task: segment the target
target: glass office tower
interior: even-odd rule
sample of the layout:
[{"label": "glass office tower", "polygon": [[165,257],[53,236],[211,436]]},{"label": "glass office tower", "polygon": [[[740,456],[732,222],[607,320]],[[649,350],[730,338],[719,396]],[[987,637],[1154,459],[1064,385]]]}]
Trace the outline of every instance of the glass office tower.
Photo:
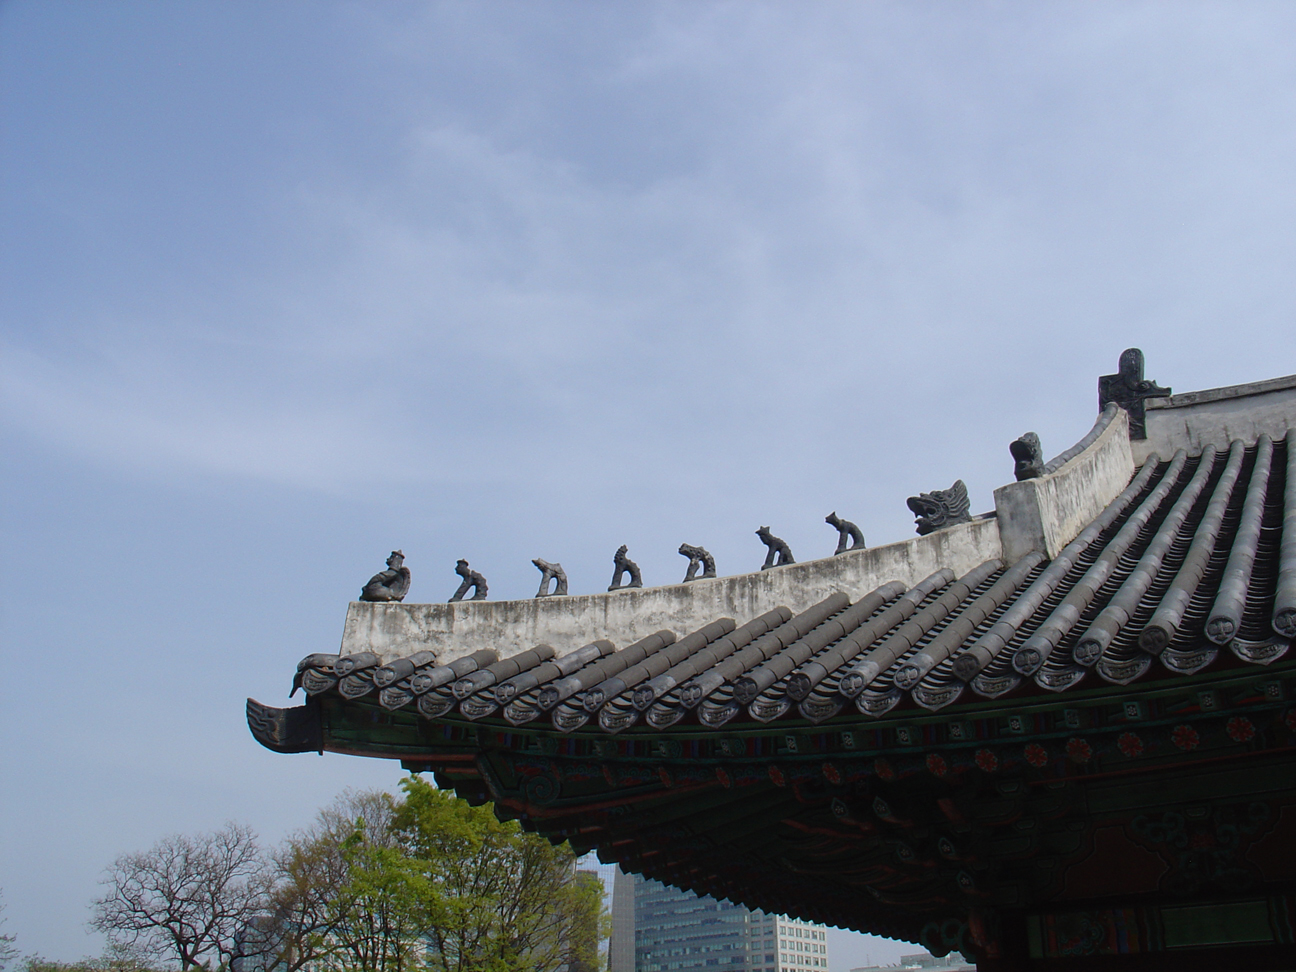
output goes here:
[{"label": "glass office tower", "polygon": [[702,897],[635,876],[634,882],[635,972],[826,972],[829,966],[824,928],[782,916],[767,915],[729,902]]}]

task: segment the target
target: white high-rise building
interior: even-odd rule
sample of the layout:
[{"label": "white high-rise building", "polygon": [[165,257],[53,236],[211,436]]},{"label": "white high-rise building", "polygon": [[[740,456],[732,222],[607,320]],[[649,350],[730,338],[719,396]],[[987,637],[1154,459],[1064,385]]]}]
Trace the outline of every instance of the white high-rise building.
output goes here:
[{"label": "white high-rise building", "polygon": [[766,972],[820,972],[829,968],[829,960],[826,930],[823,926],[783,916],[769,916],[761,912],[752,912],[749,917],[749,939],[750,969],[762,969]]}]

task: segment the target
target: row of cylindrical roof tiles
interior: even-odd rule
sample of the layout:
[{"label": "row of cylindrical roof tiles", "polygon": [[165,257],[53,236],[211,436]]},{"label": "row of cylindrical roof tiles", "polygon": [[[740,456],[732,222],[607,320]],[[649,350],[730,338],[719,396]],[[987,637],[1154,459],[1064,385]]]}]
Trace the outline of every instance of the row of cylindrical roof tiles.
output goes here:
[{"label": "row of cylindrical roof tiles", "polygon": [[380,705],[393,710],[413,704],[424,717],[436,718],[455,711],[472,720],[495,716],[517,726],[546,718],[564,732],[595,722],[602,730],[615,733],[642,721],[660,729],[690,718],[716,728],[743,714],[762,724],[790,714],[819,724],[849,710],[880,717],[908,697],[926,709],[941,709],[969,691],[986,698],[1000,697],[1030,679],[1041,689],[1060,692],[1091,676],[1119,686],[1143,677],[1158,659],[1170,671],[1189,675],[1215,662],[1223,649],[1245,662],[1267,664],[1284,655],[1296,633],[1296,437],[1296,430],[1276,444],[1264,437],[1250,449],[1240,442],[1191,457],[1181,451],[1166,463],[1150,457],[1123,492],[1050,563],[1034,553],[1010,566],[991,559],[959,578],[942,569],[911,587],[892,581],[854,602],[837,592],[797,615],[781,606],[741,625],[724,617],[682,638],[662,630],[619,651],[599,640],[560,657],[548,644],[502,659],[487,649],[439,666],[427,651],[383,665],[376,654],[310,655],[299,664],[296,683],[313,695],[335,689],[351,700],[377,692]]}]

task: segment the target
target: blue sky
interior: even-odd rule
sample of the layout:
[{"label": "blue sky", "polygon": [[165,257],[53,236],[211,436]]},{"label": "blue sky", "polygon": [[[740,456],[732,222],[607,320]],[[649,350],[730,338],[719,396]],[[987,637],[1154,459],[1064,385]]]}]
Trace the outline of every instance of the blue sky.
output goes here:
[{"label": "blue sky", "polygon": [[[340,756],[276,757],[253,744],[242,720],[243,697],[282,700],[298,657],[337,646],[347,602],[396,546],[414,573],[410,601],[447,599],[459,556],[487,574],[493,597],[530,597],[539,582],[531,557],[563,562],[575,593],[605,589],[615,548],[625,542],[651,585],[682,577],[681,540],[709,547],[724,574],[760,565],[759,525],[787,539],[800,560],[832,552],[831,509],[861,524],[871,545],[913,535],[904,497],[966,479],[977,511],[1012,474],[1007,442],[1035,429],[1051,456],[1083,435],[1096,413],[1096,381],[1129,345],[1146,350],[1149,376],[1185,392],[1295,372],[1296,248],[1296,6],[1279,3],[652,3],[8,2],[0,7],[0,433],[3,469],[0,881],[20,948],[68,960],[99,948],[83,926],[103,865],[168,833],[244,820],[273,842],[345,787],[393,786],[398,768]],[[900,952],[841,941],[835,972]]]}]

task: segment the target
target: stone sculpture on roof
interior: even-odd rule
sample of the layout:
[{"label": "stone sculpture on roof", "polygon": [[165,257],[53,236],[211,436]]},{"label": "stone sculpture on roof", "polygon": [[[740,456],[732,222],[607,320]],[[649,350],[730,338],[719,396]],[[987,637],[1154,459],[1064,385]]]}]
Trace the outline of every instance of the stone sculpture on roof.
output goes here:
[{"label": "stone sculpture on roof", "polygon": [[790,547],[785,541],[771,534],[769,526],[761,526],[755,532],[767,548],[767,556],[760,570],[765,570],[775,567],[789,565],[795,563]]},{"label": "stone sculpture on roof", "polygon": [[[679,554],[688,558],[689,562],[683,582],[686,583],[700,579],[716,578],[716,569],[714,557],[704,548],[682,543],[678,550]],[[702,567],[702,574],[698,574],[698,569]]]},{"label": "stone sculpture on roof", "polygon": [[[637,564],[628,558],[628,546],[623,544],[619,547],[614,556],[614,572],[611,583],[608,588],[609,592],[626,589],[635,589],[643,587],[641,572]],[[629,574],[629,582],[622,584],[622,576]]]},{"label": "stone sculpture on roof", "polygon": [[404,560],[403,553],[398,550],[391,553],[386,562],[389,569],[375,574],[362,589],[359,600],[373,602],[401,602],[409,590],[411,573],[409,569],[403,566]]},{"label": "stone sculpture on roof", "polygon": [[1145,365],[1143,352],[1138,347],[1124,350],[1120,356],[1117,374],[1099,376],[1099,410],[1111,403],[1117,404],[1129,414],[1130,430],[1130,439],[1141,440],[1146,438],[1146,413],[1145,404],[1147,399],[1170,396],[1172,388],[1159,386],[1153,381],[1144,378]]},{"label": "stone sculpture on roof", "polygon": [[1045,475],[1045,462],[1039,437],[1035,432],[1028,432],[1010,444],[1010,453],[1015,461],[1015,477],[1018,482]]},{"label": "stone sculpture on roof", "polygon": [[916,530],[921,536],[956,524],[970,521],[970,501],[965,483],[959,478],[948,490],[937,490],[907,499],[907,505],[916,516]]},{"label": "stone sculpture on roof", "polygon": [[462,601],[470,589],[474,590],[473,600],[487,600],[488,586],[486,580],[482,574],[475,570],[470,569],[468,560],[460,558],[457,562],[454,572],[462,578],[461,584],[449,600],[452,603]]},{"label": "stone sculpture on roof", "polygon": [[[538,598],[563,596],[568,594],[568,579],[560,563],[551,563],[541,558],[535,558],[532,562],[541,572],[542,576],[538,592],[534,595]],[[552,580],[553,588],[549,587]]]},{"label": "stone sculpture on roof", "polygon": [[849,550],[861,549],[865,548],[865,539],[860,528],[852,522],[839,518],[835,511],[825,517],[825,522],[834,527],[839,533],[838,543],[833,555],[841,554]]}]

